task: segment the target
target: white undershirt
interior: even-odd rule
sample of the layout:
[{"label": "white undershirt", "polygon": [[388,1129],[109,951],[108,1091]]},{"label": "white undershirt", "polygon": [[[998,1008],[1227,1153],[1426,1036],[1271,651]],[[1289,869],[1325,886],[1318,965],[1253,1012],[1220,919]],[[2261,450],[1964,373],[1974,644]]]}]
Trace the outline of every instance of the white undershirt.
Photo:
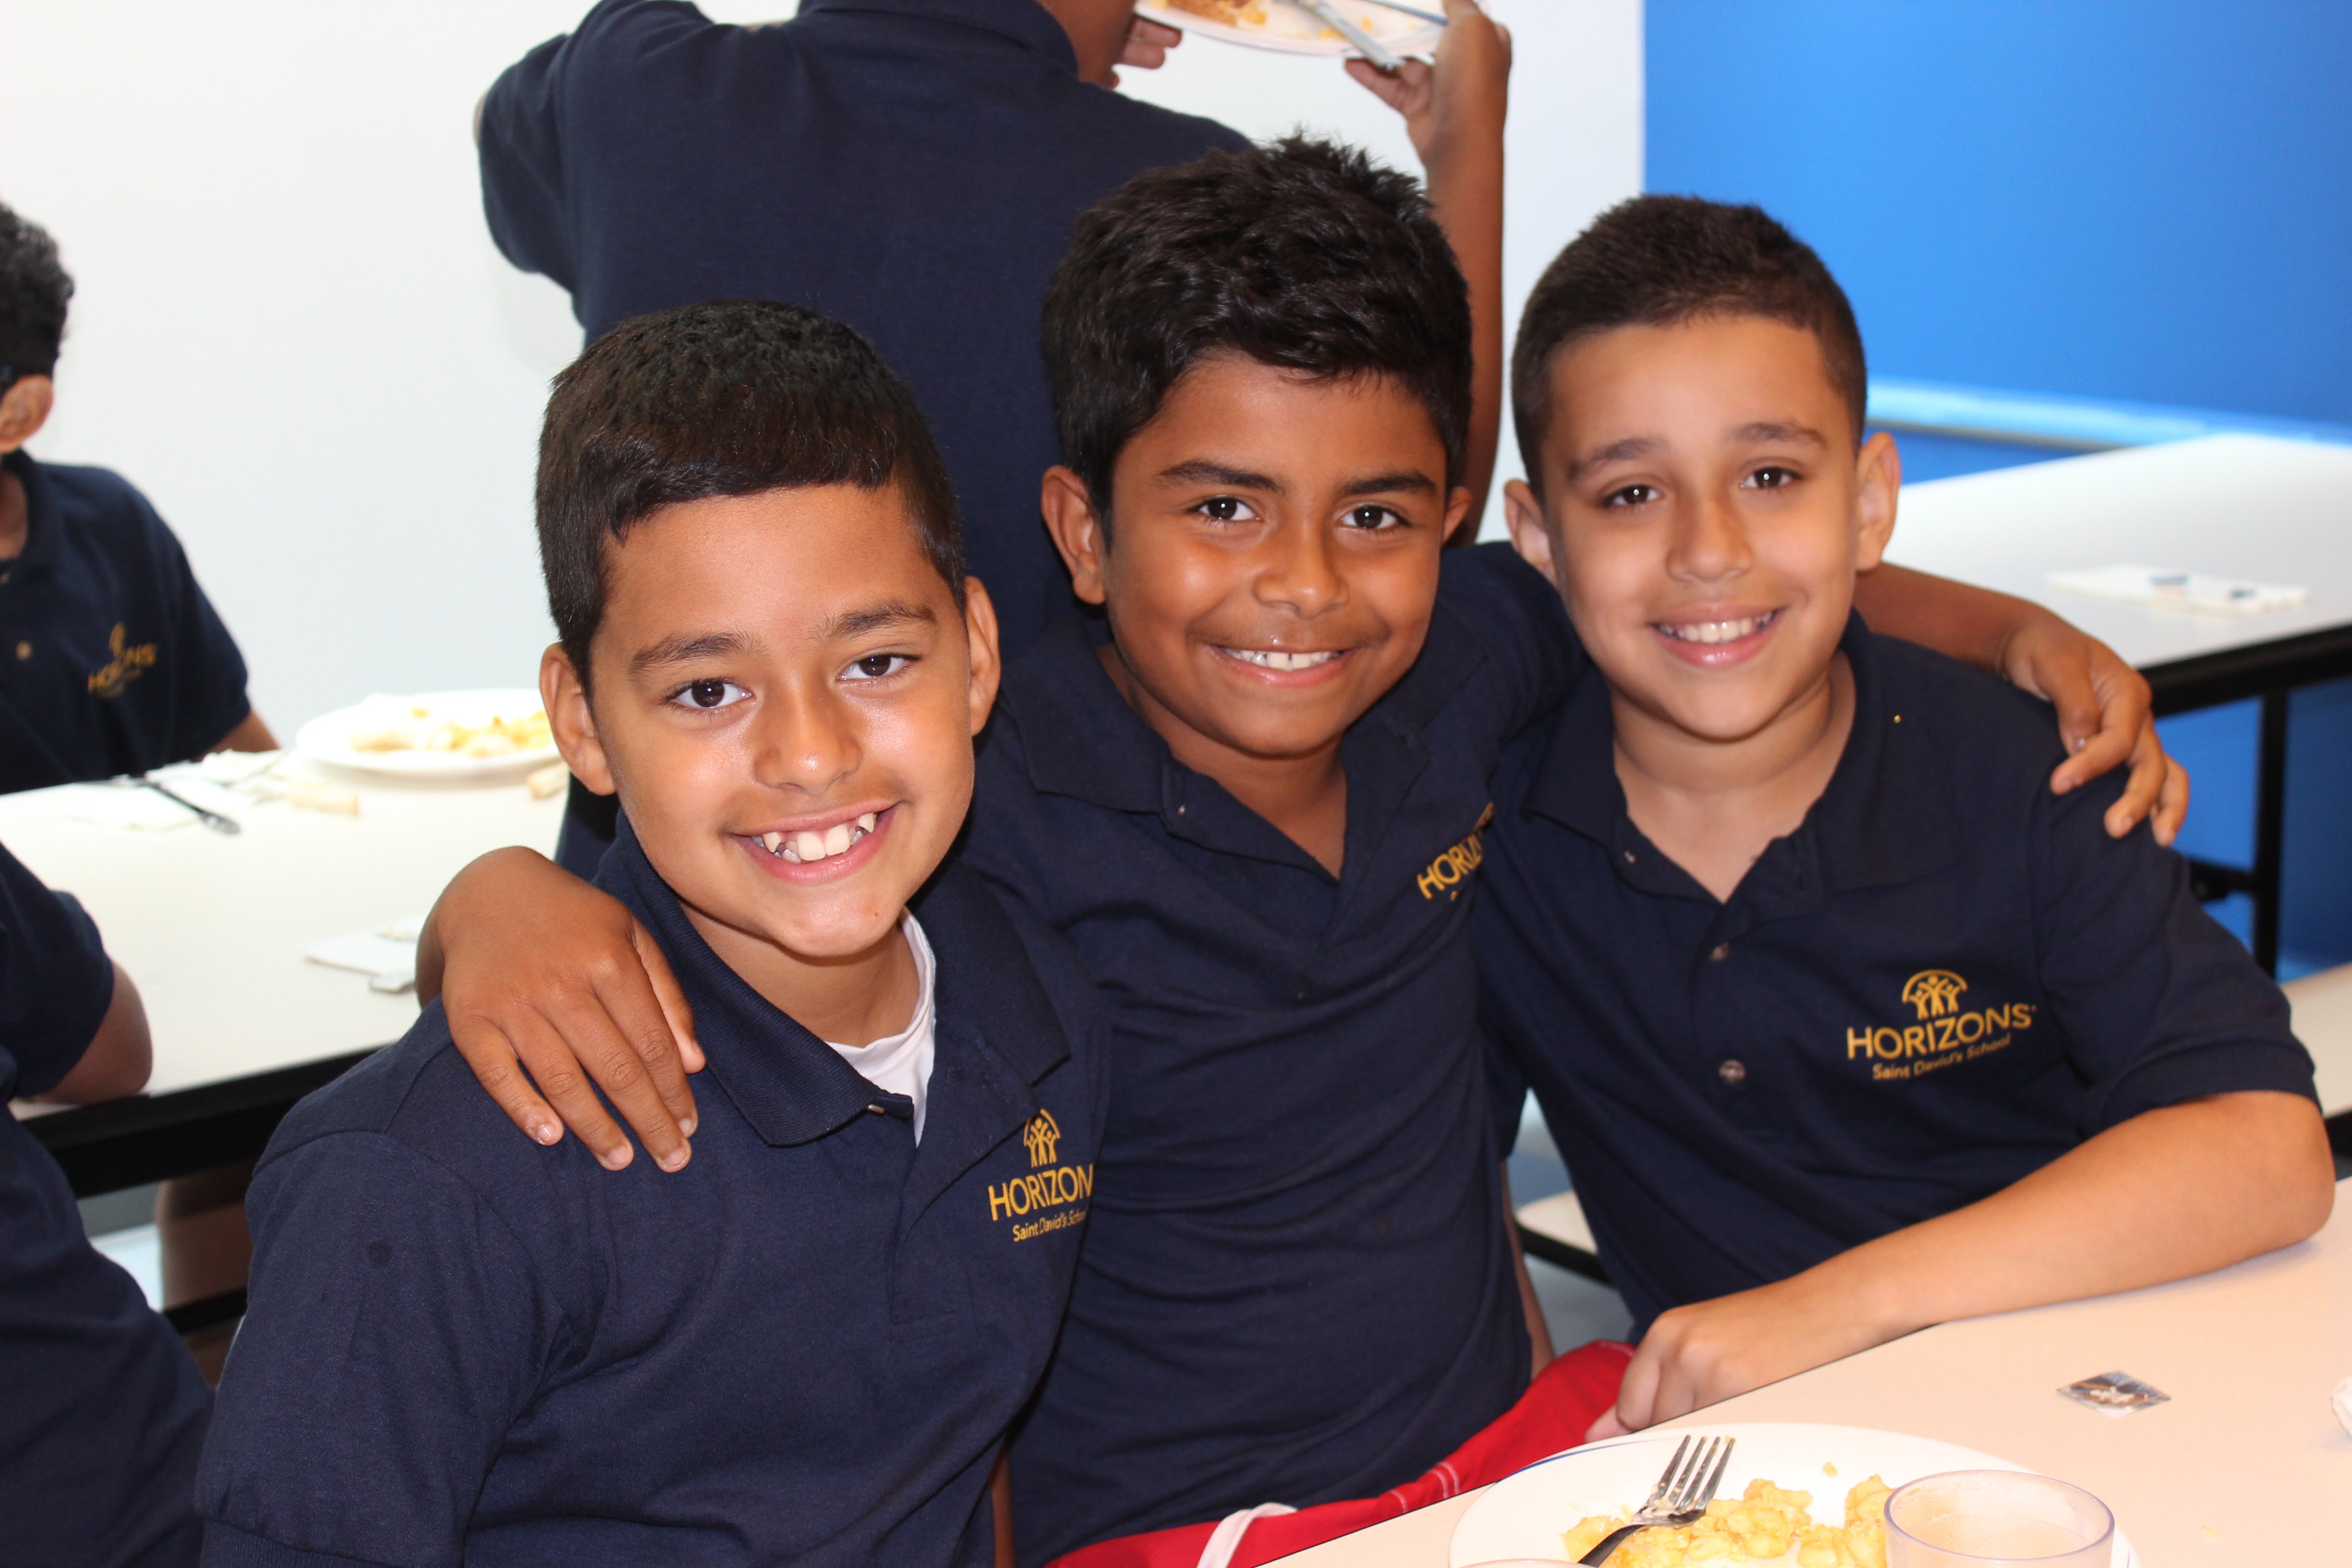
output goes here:
[{"label": "white undershirt", "polygon": [[935,1051],[935,974],[933,956],[923,931],[910,911],[902,916],[901,927],[917,968],[919,993],[914,1013],[906,1029],[861,1047],[825,1042],[849,1065],[879,1089],[907,1096],[912,1102],[912,1132],[919,1144],[924,1127],[928,1082],[932,1071]]}]

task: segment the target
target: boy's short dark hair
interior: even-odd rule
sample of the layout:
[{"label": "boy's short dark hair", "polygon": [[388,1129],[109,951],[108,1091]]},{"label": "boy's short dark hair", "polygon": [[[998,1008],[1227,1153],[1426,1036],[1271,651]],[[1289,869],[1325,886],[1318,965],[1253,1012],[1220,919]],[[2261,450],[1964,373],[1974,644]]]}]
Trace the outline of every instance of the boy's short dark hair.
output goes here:
[{"label": "boy's short dark hair", "polygon": [[554,380],[541,441],[535,509],[543,572],[558,636],[585,683],[591,646],[606,602],[607,546],[661,507],[694,500],[845,483],[870,489],[895,483],[904,496],[923,549],[961,606],[965,588],[960,530],[951,482],[913,394],[861,336],[845,325],[797,307],[761,300],[694,304],[624,321],[593,342]]},{"label": "boy's short dark hair", "polygon": [[1244,152],[1222,152],[1138,175],[1083,213],[1046,295],[1041,335],[1054,393],[1063,457],[1108,519],[1115,460],[1188,370],[1206,357],[1225,352],[1323,378],[1381,375],[1407,388],[1425,408],[1444,447],[1449,484],[1461,481],[1472,401],[1472,325],[1466,282],[1417,182],[1352,150],[1297,137]]},{"label": "boy's short dark hair", "polygon": [[1580,338],[1627,325],[1668,326],[1707,315],[1754,315],[1811,331],[1819,342],[1832,382],[1849,407],[1858,437],[1866,409],[1866,365],[1862,341],[1849,300],[1817,254],[1759,208],[1673,195],[1642,195],[1613,205],[1564,248],[1541,276],[1525,307],[1512,359],[1514,420],[1529,483],[1539,481],[1539,456],[1552,416],[1549,371],[1559,350]]},{"label": "boy's short dark hair", "polygon": [[0,392],[23,374],[53,375],[60,348],[73,282],[61,266],[56,243],[47,232],[0,204]]}]

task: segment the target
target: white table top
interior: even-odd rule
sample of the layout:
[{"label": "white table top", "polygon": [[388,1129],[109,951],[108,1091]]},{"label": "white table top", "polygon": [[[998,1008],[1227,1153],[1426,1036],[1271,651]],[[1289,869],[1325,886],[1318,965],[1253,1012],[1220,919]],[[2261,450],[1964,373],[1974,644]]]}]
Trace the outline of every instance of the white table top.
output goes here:
[{"label": "white table top", "polygon": [[362,806],[357,817],[301,809],[278,800],[235,808],[244,831],[233,838],[194,825],[158,833],[71,820],[66,814],[75,791],[106,786],[69,786],[0,796],[0,842],[49,885],[74,893],[97,921],[110,952],[139,985],[154,1037],[154,1069],[148,1090],[155,1095],[325,1058],[398,1039],[417,1018],[415,995],[372,993],[365,975],[304,961],[300,950],[316,941],[425,913],[456,870],[486,850],[519,842],[551,851],[562,816],[562,795],[534,801],[519,777],[482,785],[411,784],[344,773],[332,782],[356,788]]},{"label": "white table top", "polygon": [[[2352,1439],[2332,1417],[2329,1391],[2352,1372],[2352,1183],[2339,1184],[2334,1217],[2314,1240],[2204,1277],[2120,1295],[1942,1325],[1736,1398],[1668,1426],[1780,1421],[1878,1426],[1960,1444],[2079,1483],[2109,1503],[2148,1568],[2252,1568],[2343,1561],[2352,1521]],[[1298,1568],[1444,1568],[1452,1529],[1475,1492],[1283,1560]],[[2125,1370],[2172,1395],[2171,1402],[2117,1420],[2058,1396],[2060,1385],[2109,1370]]]},{"label": "white table top", "polygon": [[[2050,606],[2142,668],[2352,624],[2352,447],[2248,436],[2221,436],[2024,466],[1905,487],[1888,558],[1906,565],[2017,595]],[[2237,617],[2115,603],[2061,592],[2049,585],[2048,573],[2127,563],[2307,588],[2308,598],[2295,608]]]}]

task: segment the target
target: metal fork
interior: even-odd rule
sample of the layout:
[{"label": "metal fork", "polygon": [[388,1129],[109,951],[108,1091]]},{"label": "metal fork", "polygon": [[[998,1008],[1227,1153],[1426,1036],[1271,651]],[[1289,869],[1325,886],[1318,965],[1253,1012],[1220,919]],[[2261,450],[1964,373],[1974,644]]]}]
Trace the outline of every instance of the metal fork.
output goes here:
[{"label": "metal fork", "polygon": [[1719,1486],[1736,1439],[1722,1436],[1701,1438],[1694,1435],[1684,1436],[1648,1498],[1633,1515],[1633,1522],[1608,1534],[1579,1561],[1589,1568],[1604,1563],[1625,1539],[1639,1530],[1655,1526],[1677,1526],[1693,1522],[1701,1518]]}]

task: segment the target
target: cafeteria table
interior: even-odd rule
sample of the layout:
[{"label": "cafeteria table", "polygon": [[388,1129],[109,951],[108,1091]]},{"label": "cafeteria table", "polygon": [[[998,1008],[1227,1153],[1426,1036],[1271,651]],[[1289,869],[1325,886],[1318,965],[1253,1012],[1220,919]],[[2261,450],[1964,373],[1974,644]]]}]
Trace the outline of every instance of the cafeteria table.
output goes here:
[{"label": "cafeteria table", "polygon": [[[2289,691],[2352,675],[2352,447],[2248,435],[2223,435],[2039,463],[1905,487],[1889,559],[2040,602],[2112,646],[2150,680],[2158,714],[2172,714],[2252,698],[2261,701],[2253,866],[2249,869],[2197,862],[2200,896],[2248,893],[2253,907],[2252,950],[2267,971],[2276,967]],[[2219,616],[2095,599],[2053,589],[2050,573],[2132,563],[2307,589],[2303,605],[2259,614]]]},{"label": "cafeteria table", "polygon": [[[2110,1504],[2146,1568],[2260,1568],[2344,1562],[2352,1549],[2352,1439],[2330,1412],[2330,1390],[2352,1373],[2352,1184],[2339,1183],[2333,1217],[2315,1239],[2200,1278],[2097,1299],[1942,1324],[1751,1392],[1665,1425],[1702,1431],[1720,1423],[1800,1422],[1884,1428],[1963,1445],[2080,1484]],[[1282,1560],[1288,1568],[1446,1568],[1453,1527],[1481,1493],[1475,1491]],[[2171,1402],[2116,1418],[2084,1408],[2055,1393],[2073,1381],[2120,1369],[2169,1394]]]},{"label": "cafeteria table", "polygon": [[[357,816],[305,809],[278,799],[229,808],[243,830],[231,837],[193,824],[161,832],[81,821],[71,815],[83,794],[120,786],[75,784],[0,796],[0,842],[49,885],[74,893],[96,920],[110,952],[140,987],[154,1042],[154,1068],[144,1095],[63,1110],[19,1105],[16,1111],[65,1169],[78,1196],[116,1190],[254,1157],[292,1102],[405,1032],[418,1016],[415,994],[373,992],[367,975],[306,962],[301,950],[320,941],[425,913],[450,876],[478,854],[512,843],[551,848],[561,820],[562,794],[537,800],[515,774],[481,784],[418,783],[341,773],[327,781],[356,791]],[[282,770],[327,772],[292,760]]]}]

